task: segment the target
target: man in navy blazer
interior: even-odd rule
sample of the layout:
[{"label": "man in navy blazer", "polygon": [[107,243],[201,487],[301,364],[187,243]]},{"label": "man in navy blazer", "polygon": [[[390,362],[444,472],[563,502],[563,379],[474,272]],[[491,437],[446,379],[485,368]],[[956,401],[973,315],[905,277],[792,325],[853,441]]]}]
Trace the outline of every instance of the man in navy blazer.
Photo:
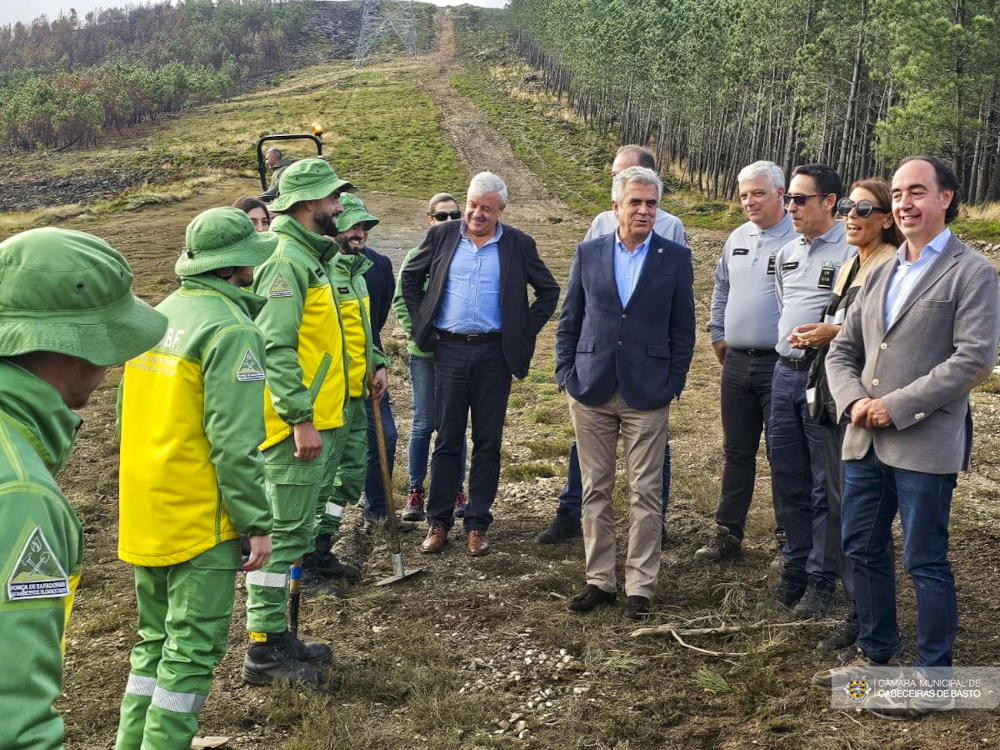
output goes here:
[{"label": "man in navy blazer", "polygon": [[622,434],[630,491],[629,549],[626,564],[626,617],[637,620],[648,614],[660,564],[662,465],[666,441],[669,403],[682,392],[696,342],[691,250],[657,235],[652,229],[663,185],[654,171],[639,166],[620,171],[612,185],[612,203],[618,222],[618,232],[579,244],[574,257],[556,335],[556,380],[568,393],[583,478],[583,529],[585,541],[587,586],[570,604],[570,611],[585,612],[616,599],[614,523],[612,505],[618,433]]}]

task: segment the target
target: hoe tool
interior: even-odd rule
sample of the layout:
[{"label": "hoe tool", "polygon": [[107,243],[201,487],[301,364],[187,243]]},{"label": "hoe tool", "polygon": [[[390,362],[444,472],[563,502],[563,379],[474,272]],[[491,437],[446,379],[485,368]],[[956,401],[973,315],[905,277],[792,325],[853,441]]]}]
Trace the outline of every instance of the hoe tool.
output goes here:
[{"label": "hoe tool", "polygon": [[421,573],[422,569],[405,570],[396,520],[395,502],[393,497],[391,476],[389,471],[387,453],[380,410],[380,400],[382,396],[373,401],[372,407],[383,485],[387,508],[387,520],[389,527],[391,539],[391,558],[394,574],[375,583],[376,586],[383,586],[395,583],[411,576]]}]

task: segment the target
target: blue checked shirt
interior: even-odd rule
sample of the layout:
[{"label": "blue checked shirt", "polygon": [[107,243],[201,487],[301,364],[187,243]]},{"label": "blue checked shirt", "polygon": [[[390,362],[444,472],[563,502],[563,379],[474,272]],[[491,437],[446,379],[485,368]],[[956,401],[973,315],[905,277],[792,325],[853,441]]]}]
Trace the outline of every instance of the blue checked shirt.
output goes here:
[{"label": "blue checked shirt", "polygon": [[500,299],[499,240],[503,233],[502,225],[498,223],[496,234],[479,249],[466,234],[466,228],[463,221],[461,238],[449,267],[440,309],[435,322],[436,328],[454,333],[473,334],[500,331],[502,324]]}]

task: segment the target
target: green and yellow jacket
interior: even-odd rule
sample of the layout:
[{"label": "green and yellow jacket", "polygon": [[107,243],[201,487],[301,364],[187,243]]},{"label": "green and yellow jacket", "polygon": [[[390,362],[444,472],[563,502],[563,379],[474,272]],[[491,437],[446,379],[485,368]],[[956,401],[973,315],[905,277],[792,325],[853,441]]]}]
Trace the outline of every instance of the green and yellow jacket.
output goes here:
[{"label": "green and yellow jacket", "polygon": [[155,308],[168,317],[167,335],[157,346],[127,363],[119,392],[119,428],[121,439],[119,557],[135,565],[155,567],[182,563],[229,539],[269,533],[272,523],[269,503],[264,487],[263,459],[258,446],[264,436],[264,338],[253,322],[265,301],[209,273],[183,279],[181,287]]},{"label": "green and yellow jacket", "polygon": [[388,367],[389,358],[374,345],[371,325],[369,293],[363,274],[372,266],[372,262],[362,254],[349,254],[339,253],[334,256],[330,265],[330,273],[336,301],[341,315],[347,359],[347,378],[349,397],[367,397],[371,373],[378,367]]},{"label": "green and yellow jacket", "polygon": [[336,245],[332,240],[309,231],[293,218],[283,215],[274,220],[271,230],[279,236],[279,244],[273,255],[255,271],[253,291],[268,301],[256,321],[266,340],[267,397],[265,401],[266,436],[260,447],[264,450],[291,436],[293,425],[311,421],[317,430],[335,429],[343,424],[343,411],[346,400],[346,364],[343,332],[327,266],[336,253]]},{"label": "green and yellow jacket", "polygon": [[66,407],[59,393],[45,382],[7,360],[0,360],[0,630],[3,634],[0,644],[0,693],[6,705],[0,725],[0,748],[7,750],[63,748],[63,720],[52,705],[62,691],[64,635],[81,571],[83,540],[81,522],[53,479],[68,459],[82,419]]}]

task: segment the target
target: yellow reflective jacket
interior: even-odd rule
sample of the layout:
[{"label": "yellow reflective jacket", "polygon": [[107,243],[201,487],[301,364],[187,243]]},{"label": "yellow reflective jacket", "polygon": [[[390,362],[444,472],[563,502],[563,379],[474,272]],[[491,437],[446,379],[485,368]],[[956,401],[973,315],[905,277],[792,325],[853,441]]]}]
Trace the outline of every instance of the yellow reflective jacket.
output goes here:
[{"label": "yellow reflective jacket", "polygon": [[266,338],[267,396],[265,400],[266,437],[259,447],[266,449],[291,436],[293,425],[311,421],[317,430],[333,429],[343,425],[343,411],[346,400],[346,362],[343,331],[326,265],[336,252],[336,244],[331,240],[309,231],[293,218],[283,215],[275,219],[271,228],[279,237],[279,244],[273,255],[255,271],[253,291],[268,301],[255,321]]},{"label": "yellow reflective jacket", "polygon": [[135,565],[156,567],[182,563],[229,539],[268,534],[272,524],[268,498],[264,487],[263,458],[257,446],[264,437],[264,338],[251,320],[264,301],[209,274],[185,278],[180,288],[156,307],[169,318],[166,337],[153,349],[127,362],[119,391],[119,428],[121,439],[119,537],[119,558]]}]

